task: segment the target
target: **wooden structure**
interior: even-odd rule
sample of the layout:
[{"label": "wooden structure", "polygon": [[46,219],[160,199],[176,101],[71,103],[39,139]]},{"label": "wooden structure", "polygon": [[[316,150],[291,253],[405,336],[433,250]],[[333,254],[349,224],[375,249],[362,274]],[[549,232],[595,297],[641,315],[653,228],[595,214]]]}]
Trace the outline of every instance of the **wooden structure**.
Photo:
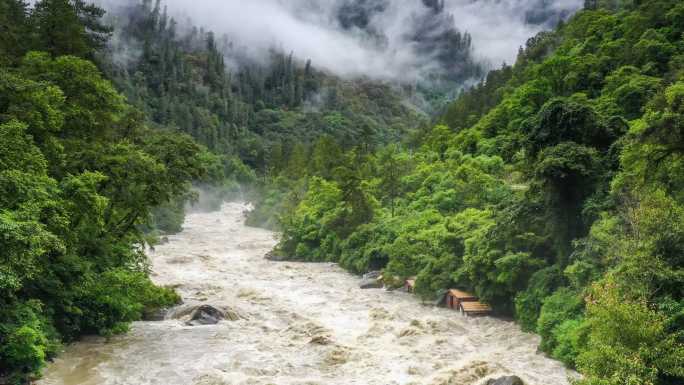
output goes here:
[{"label": "wooden structure", "polygon": [[414,277],[413,277],[406,279],[404,287],[407,292],[412,293],[414,292],[415,288],[415,282],[416,278]]},{"label": "wooden structure", "polygon": [[450,289],[446,295],[446,306],[452,309],[460,311],[464,315],[468,316],[485,315],[491,313],[492,309],[489,305],[479,302],[479,298],[472,294],[456,289]]},{"label": "wooden structure", "polygon": [[486,304],[482,303],[478,301],[471,302],[465,302],[461,303],[461,309],[462,313],[466,316],[470,316],[485,315],[490,314],[492,310],[490,306]]},{"label": "wooden structure", "polygon": [[450,289],[446,295],[446,306],[456,310],[460,310],[461,303],[465,302],[478,301],[477,297],[469,293],[460,290],[454,289]]}]

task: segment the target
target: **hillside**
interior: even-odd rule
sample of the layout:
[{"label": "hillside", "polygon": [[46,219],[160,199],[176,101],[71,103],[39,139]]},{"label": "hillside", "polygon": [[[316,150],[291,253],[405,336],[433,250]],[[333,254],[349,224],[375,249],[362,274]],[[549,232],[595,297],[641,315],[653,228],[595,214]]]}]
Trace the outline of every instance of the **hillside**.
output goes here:
[{"label": "hillside", "polygon": [[260,172],[277,166],[281,159],[269,159],[276,152],[291,148],[294,143],[307,144],[324,134],[330,135],[343,146],[351,147],[360,142],[383,143],[399,140],[426,120],[426,115],[408,103],[409,95],[398,86],[368,79],[343,79],[327,72],[317,70],[310,60],[295,57],[292,53],[272,49],[264,62],[255,61],[240,51],[228,36],[215,36],[213,32],[187,25],[181,26],[167,14],[163,2],[142,1],[115,9],[113,21],[118,30],[103,60],[109,74],[128,100],[159,126],[175,128],[189,134],[216,153],[234,155],[251,168]]},{"label": "hillside", "polygon": [[407,277],[417,275],[416,291],[429,300],[450,286],[470,290],[493,305],[500,313],[513,315],[524,329],[542,335],[541,350],[579,370],[585,376],[580,384],[678,384],[684,379],[683,309],[684,223],[682,136],[684,88],[684,7],[679,1],[655,0],[632,3],[595,1],[557,29],[531,38],[513,66],[491,72],[485,81],[457,99],[416,151],[393,144],[372,152],[357,150],[311,163],[280,211],[284,235],[277,252],[300,261],[335,261],[355,273],[384,268],[385,276]]}]

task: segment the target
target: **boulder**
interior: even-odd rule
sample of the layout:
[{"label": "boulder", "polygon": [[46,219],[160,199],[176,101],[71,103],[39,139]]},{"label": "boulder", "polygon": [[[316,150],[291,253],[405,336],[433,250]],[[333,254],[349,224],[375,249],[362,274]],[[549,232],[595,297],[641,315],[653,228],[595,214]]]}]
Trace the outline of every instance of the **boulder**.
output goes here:
[{"label": "boulder", "polygon": [[362,279],[359,285],[360,289],[368,289],[383,288],[383,282],[379,280],[376,278],[369,278],[367,279]]},{"label": "boulder", "polygon": [[191,315],[190,320],[186,323],[191,326],[206,325],[213,325],[226,318],[223,312],[211,306],[207,305],[201,305],[194,310]]},{"label": "boulder", "polygon": [[504,376],[506,377],[501,377],[497,379],[490,379],[484,384],[487,385],[524,385],[524,383],[520,377],[516,376]]},{"label": "boulder", "polygon": [[362,276],[363,279],[378,279],[382,274],[382,272],[380,271],[370,271]]}]

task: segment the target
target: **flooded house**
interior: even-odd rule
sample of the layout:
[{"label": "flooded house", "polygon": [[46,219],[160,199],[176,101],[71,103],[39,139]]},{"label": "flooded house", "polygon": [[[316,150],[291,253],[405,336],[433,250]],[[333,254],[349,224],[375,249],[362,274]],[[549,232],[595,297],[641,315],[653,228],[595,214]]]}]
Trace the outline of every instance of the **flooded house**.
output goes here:
[{"label": "flooded house", "polygon": [[474,301],[472,302],[463,302],[461,305],[461,309],[462,313],[466,316],[470,316],[487,315],[491,313],[492,309],[488,304],[482,303],[478,301]]},{"label": "flooded house", "polygon": [[474,301],[478,301],[478,298],[472,294],[456,289],[450,289],[446,294],[446,306],[455,310],[460,310],[461,303],[465,302]]},{"label": "flooded house", "polygon": [[492,310],[489,305],[479,302],[479,298],[470,293],[456,289],[450,289],[446,294],[446,306],[452,309],[460,311],[467,316],[482,315],[489,314]]}]

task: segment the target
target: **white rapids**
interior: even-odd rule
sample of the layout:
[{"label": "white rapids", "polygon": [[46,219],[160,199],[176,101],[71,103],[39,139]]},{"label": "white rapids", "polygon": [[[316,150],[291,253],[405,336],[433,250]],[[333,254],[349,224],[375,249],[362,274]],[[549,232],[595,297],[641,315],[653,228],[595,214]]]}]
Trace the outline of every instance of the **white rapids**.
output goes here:
[{"label": "white rapids", "polygon": [[[188,214],[183,233],[170,237],[170,242],[149,253],[155,283],[176,287],[185,302],[162,322],[135,322],[129,333],[109,339],[89,338],[69,346],[46,371],[40,385],[314,385],[318,384],[361,385],[481,385],[489,378],[516,374],[528,385],[567,385],[575,373],[537,352],[538,337],[523,332],[514,323],[488,317],[466,318],[451,310],[424,305],[414,296],[403,292],[378,289],[362,290],[358,288],[359,279],[333,264],[315,264],[267,261],[263,256],[276,244],[276,233],[244,226],[244,213],[250,206],[242,203],[227,203],[217,212]],[[209,304],[238,315],[239,319],[206,326],[187,326],[181,315],[197,304]]]}]

